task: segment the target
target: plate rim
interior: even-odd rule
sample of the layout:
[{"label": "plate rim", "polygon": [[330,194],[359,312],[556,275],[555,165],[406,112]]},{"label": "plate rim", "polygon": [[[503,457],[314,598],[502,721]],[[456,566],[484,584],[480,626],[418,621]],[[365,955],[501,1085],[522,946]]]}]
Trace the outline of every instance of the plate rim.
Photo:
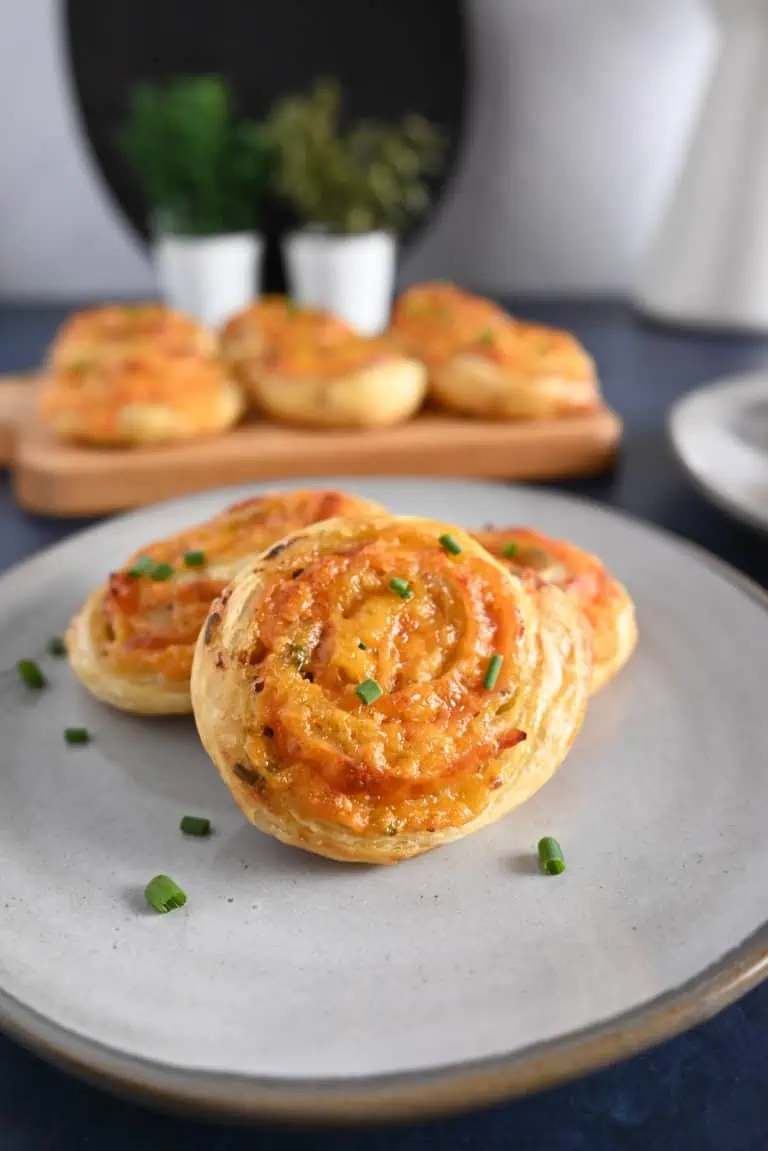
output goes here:
[{"label": "plate rim", "polygon": [[[675,401],[668,413],[666,423],[667,436],[675,456],[696,489],[712,504],[724,513],[760,532],[768,532],[768,514],[762,517],[750,508],[736,501],[708,478],[699,468],[695,467],[684,444],[685,434],[681,432],[680,425],[686,414],[688,408],[705,395],[715,395],[762,381],[768,384],[768,370],[760,371],[748,371],[718,378],[688,392]],[[765,466],[768,471],[768,455]]]},{"label": "plate rim", "polygon": [[[114,1094],[131,1097],[162,1110],[254,1121],[274,1121],[289,1125],[332,1124],[411,1120],[449,1115],[536,1092],[599,1070],[702,1023],[768,978],[768,920],[756,931],[691,979],[634,1008],[587,1027],[511,1052],[424,1070],[403,1071],[354,1079],[320,1078],[275,1079],[191,1069],[133,1055],[60,1025],[0,987],[0,1030],[15,1041],[54,1064]],[[451,483],[496,487],[513,496],[516,489],[541,491],[561,502],[582,505],[610,520],[623,520],[681,548],[768,611],[768,592],[730,564],[677,533],[592,498],[526,485],[419,477],[378,477],[381,481]],[[131,511],[90,526],[10,566],[0,574],[0,585],[71,544],[148,512],[190,502],[197,495],[255,490],[279,489],[280,483],[264,483],[209,490]],[[301,484],[345,482],[376,482],[376,477],[307,477]]]}]

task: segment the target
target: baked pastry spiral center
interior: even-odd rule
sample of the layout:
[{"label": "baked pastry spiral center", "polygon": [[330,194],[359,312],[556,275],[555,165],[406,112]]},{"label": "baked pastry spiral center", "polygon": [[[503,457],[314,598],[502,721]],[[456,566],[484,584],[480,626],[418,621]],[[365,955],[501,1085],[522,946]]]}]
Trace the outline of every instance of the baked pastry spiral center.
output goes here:
[{"label": "baked pastry spiral center", "polygon": [[[526,680],[536,655],[505,573],[477,552],[449,555],[435,536],[402,525],[389,528],[382,523],[327,552],[316,549],[295,567],[295,543],[270,568],[238,645],[236,660],[250,690],[244,691],[243,744],[248,762],[233,766],[240,778],[260,788],[272,807],[279,807],[283,793],[307,821],[327,819],[370,834],[437,830],[466,823],[487,803],[488,772],[501,752],[524,740],[525,734],[506,715],[520,679]],[[492,687],[484,686],[492,657],[501,657],[501,670]],[[207,629],[207,642],[214,641],[221,616],[215,604]],[[357,689],[372,682],[382,693],[368,703]]]}]

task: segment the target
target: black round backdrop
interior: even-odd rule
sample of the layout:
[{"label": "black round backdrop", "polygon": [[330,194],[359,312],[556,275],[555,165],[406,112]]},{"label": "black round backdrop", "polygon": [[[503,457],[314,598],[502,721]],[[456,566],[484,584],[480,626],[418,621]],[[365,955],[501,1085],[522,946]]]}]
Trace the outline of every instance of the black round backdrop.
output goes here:
[{"label": "black round backdrop", "polygon": [[[128,91],[139,79],[159,80],[180,74],[219,73],[228,76],[242,111],[249,116],[263,116],[276,96],[308,88],[320,76],[334,76],[342,83],[348,115],[395,119],[410,111],[420,112],[443,127],[450,141],[448,161],[440,180],[434,184],[435,203],[447,178],[458,146],[464,106],[466,60],[462,0],[158,0],[66,0],[64,11],[74,86],[85,130],[97,162],[116,199],[135,227],[144,235],[144,207],[135,182],[115,146],[115,131],[125,111]],[[269,290],[282,289],[283,277],[276,237],[289,221],[275,211],[264,223],[269,242],[264,275]]]}]

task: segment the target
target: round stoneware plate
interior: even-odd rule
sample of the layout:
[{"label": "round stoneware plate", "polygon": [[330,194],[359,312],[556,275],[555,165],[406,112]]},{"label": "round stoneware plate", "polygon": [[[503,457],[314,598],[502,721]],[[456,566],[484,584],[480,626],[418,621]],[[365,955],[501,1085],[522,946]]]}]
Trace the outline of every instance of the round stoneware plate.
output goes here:
[{"label": "round stoneware plate", "polygon": [[[766,961],[765,882],[768,866],[765,685],[768,681],[768,616],[764,595],[686,544],[606,510],[536,490],[478,484],[379,480],[339,484],[392,508],[465,525],[528,523],[597,551],[632,591],[638,605],[640,647],[623,674],[595,698],[574,749],[555,778],[526,805],[493,827],[449,847],[388,869],[336,864],[290,849],[247,826],[198,743],[191,719],[156,721],[113,713],[80,691],[64,663],[42,656],[50,687],[32,694],[14,676],[17,658],[40,655],[91,587],[135,548],[217,511],[243,491],[206,493],[108,522],[33,559],[0,580],[3,727],[0,820],[0,1024],[28,1045],[102,1082],[165,1102],[232,1114],[307,1119],[348,1119],[439,1112],[529,1090],[620,1057],[702,1019],[756,982]],[[157,871],[171,874],[189,894],[185,909],[160,917],[145,907],[142,887]],[[560,838],[569,866],[565,875],[548,879],[535,869],[535,844],[546,833]],[[208,840],[185,840],[177,830],[183,813],[208,814],[217,832]],[[90,746],[67,748],[61,730],[85,724],[95,736]]]},{"label": "round stoneware plate", "polygon": [[688,394],[673,407],[669,422],[670,435],[675,452],[693,480],[703,493],[724,511],[764,531],[768,531],[768,374],[757,374],[737,377],[713,384]]}]

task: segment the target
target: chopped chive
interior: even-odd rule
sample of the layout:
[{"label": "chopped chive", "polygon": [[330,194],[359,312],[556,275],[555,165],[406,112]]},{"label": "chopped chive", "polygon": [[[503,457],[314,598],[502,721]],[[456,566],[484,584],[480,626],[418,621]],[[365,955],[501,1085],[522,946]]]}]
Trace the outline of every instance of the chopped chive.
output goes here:
[{"label": "chopped chive", "polygon": [[128,574],[133,578],[138,578],[143,575],[149,573],[155,566],[155,562],[151,556],[145,555],[137,560],[128,570]]},{"label": "chopped chive", "polygon": [[566,867],[562,850],[557,840],[551,837],[543,837],[538,844],[538,854],[541,870],[548,875],[557,875],[565,871]]},{"label": "chopped chive", "polygon": [[145,896],[150,906],[160,914],[164,914],[184,906],[187,901],[186,893],[169,877],[161,874],[154,877],[147,885],[145,889]]},{"label": "chopped chive", "polygon": [[23,682],[30,688],[38,691],[47,685],[47,681],[39,666],[35,661],[27,659],[18,660],[17,667],[18,673]]},{"label": "chopped chive", "polygon": [[480,334],[477,339],[477,342],[481,344],[492,344],[494,340],[494,333],[491,329],[487,329],[487,330]]},{"label": "chopped chive", "polygon": [[158,582],[165,582],[173,576],[174,572],[172,565],[162,562],[155,565],[149,573],[151,580]]},{"label": "chopped chive", "polygon": [[453,555],[458,555],[462,553],[462,549],[453,536],[448,533],[445,533],[439,537],[439,541],[445,551]]},{"label": "chopped chive", "polygon": [[307,653],[305,648],[303,645],[296,643],[291,643],[289,646],[289,652],[294,658],[294,662],[298,669],[302,670],[307,660]]},{"label": "chopped chive", "polygon": [[66,644],[63,638],[59,636],[50,638],[47,644],[47,650],[50,655],[54,657],[61,657],[67,654]]},{"label": "chopped chive", "polygon": [[409,586],[408,581],[398,577],[394,577],[389,584],[390,589],[397,593],[401,598],[406,599],[410,598],[414,594]]},{"label": "chopped chive", "polygon": [[495,686],[503,661],[503,655],[496,653],[490,659],[483,681],[483,687],[487,690],[492,690]]},{"label": "chopped chive", "polygon": [[367,650],[367,646],[363,641],[359,641],[358,644],[358,648],[363,651]]},{"label": "chopped chive", "polygon": [[200,837],[208,836],[211,832],[211,823],[208,818],[189,815],[184,815],[180,822],[180,829],[183,834],[191,836]]},{"label": "chopped chive", "polygon": [[374,679],[367,679],[356,686],[355,692],[359,699],[367,706],[374,702],[383,695],[383,691],[380,685]]},{"label": "chopped chive", "polygon": [[517,555],[520,550],[520,545],[514,542],[505,543],[503,550],[503,556],[506,558],[512,558]]},{"label": "chopped chive", "polygon": [[73,728],[64,728],[64,738],[67,744],[72,745],[80,745],[89,743],[91,739],[89,731],[85,728]]},{"label": "chopped chive", "polygon": [[193,568],[198,568],[204,566],[206,561],[205,554],[202,550],[191,550],[184,553],[183,561],[186,567]]}]

